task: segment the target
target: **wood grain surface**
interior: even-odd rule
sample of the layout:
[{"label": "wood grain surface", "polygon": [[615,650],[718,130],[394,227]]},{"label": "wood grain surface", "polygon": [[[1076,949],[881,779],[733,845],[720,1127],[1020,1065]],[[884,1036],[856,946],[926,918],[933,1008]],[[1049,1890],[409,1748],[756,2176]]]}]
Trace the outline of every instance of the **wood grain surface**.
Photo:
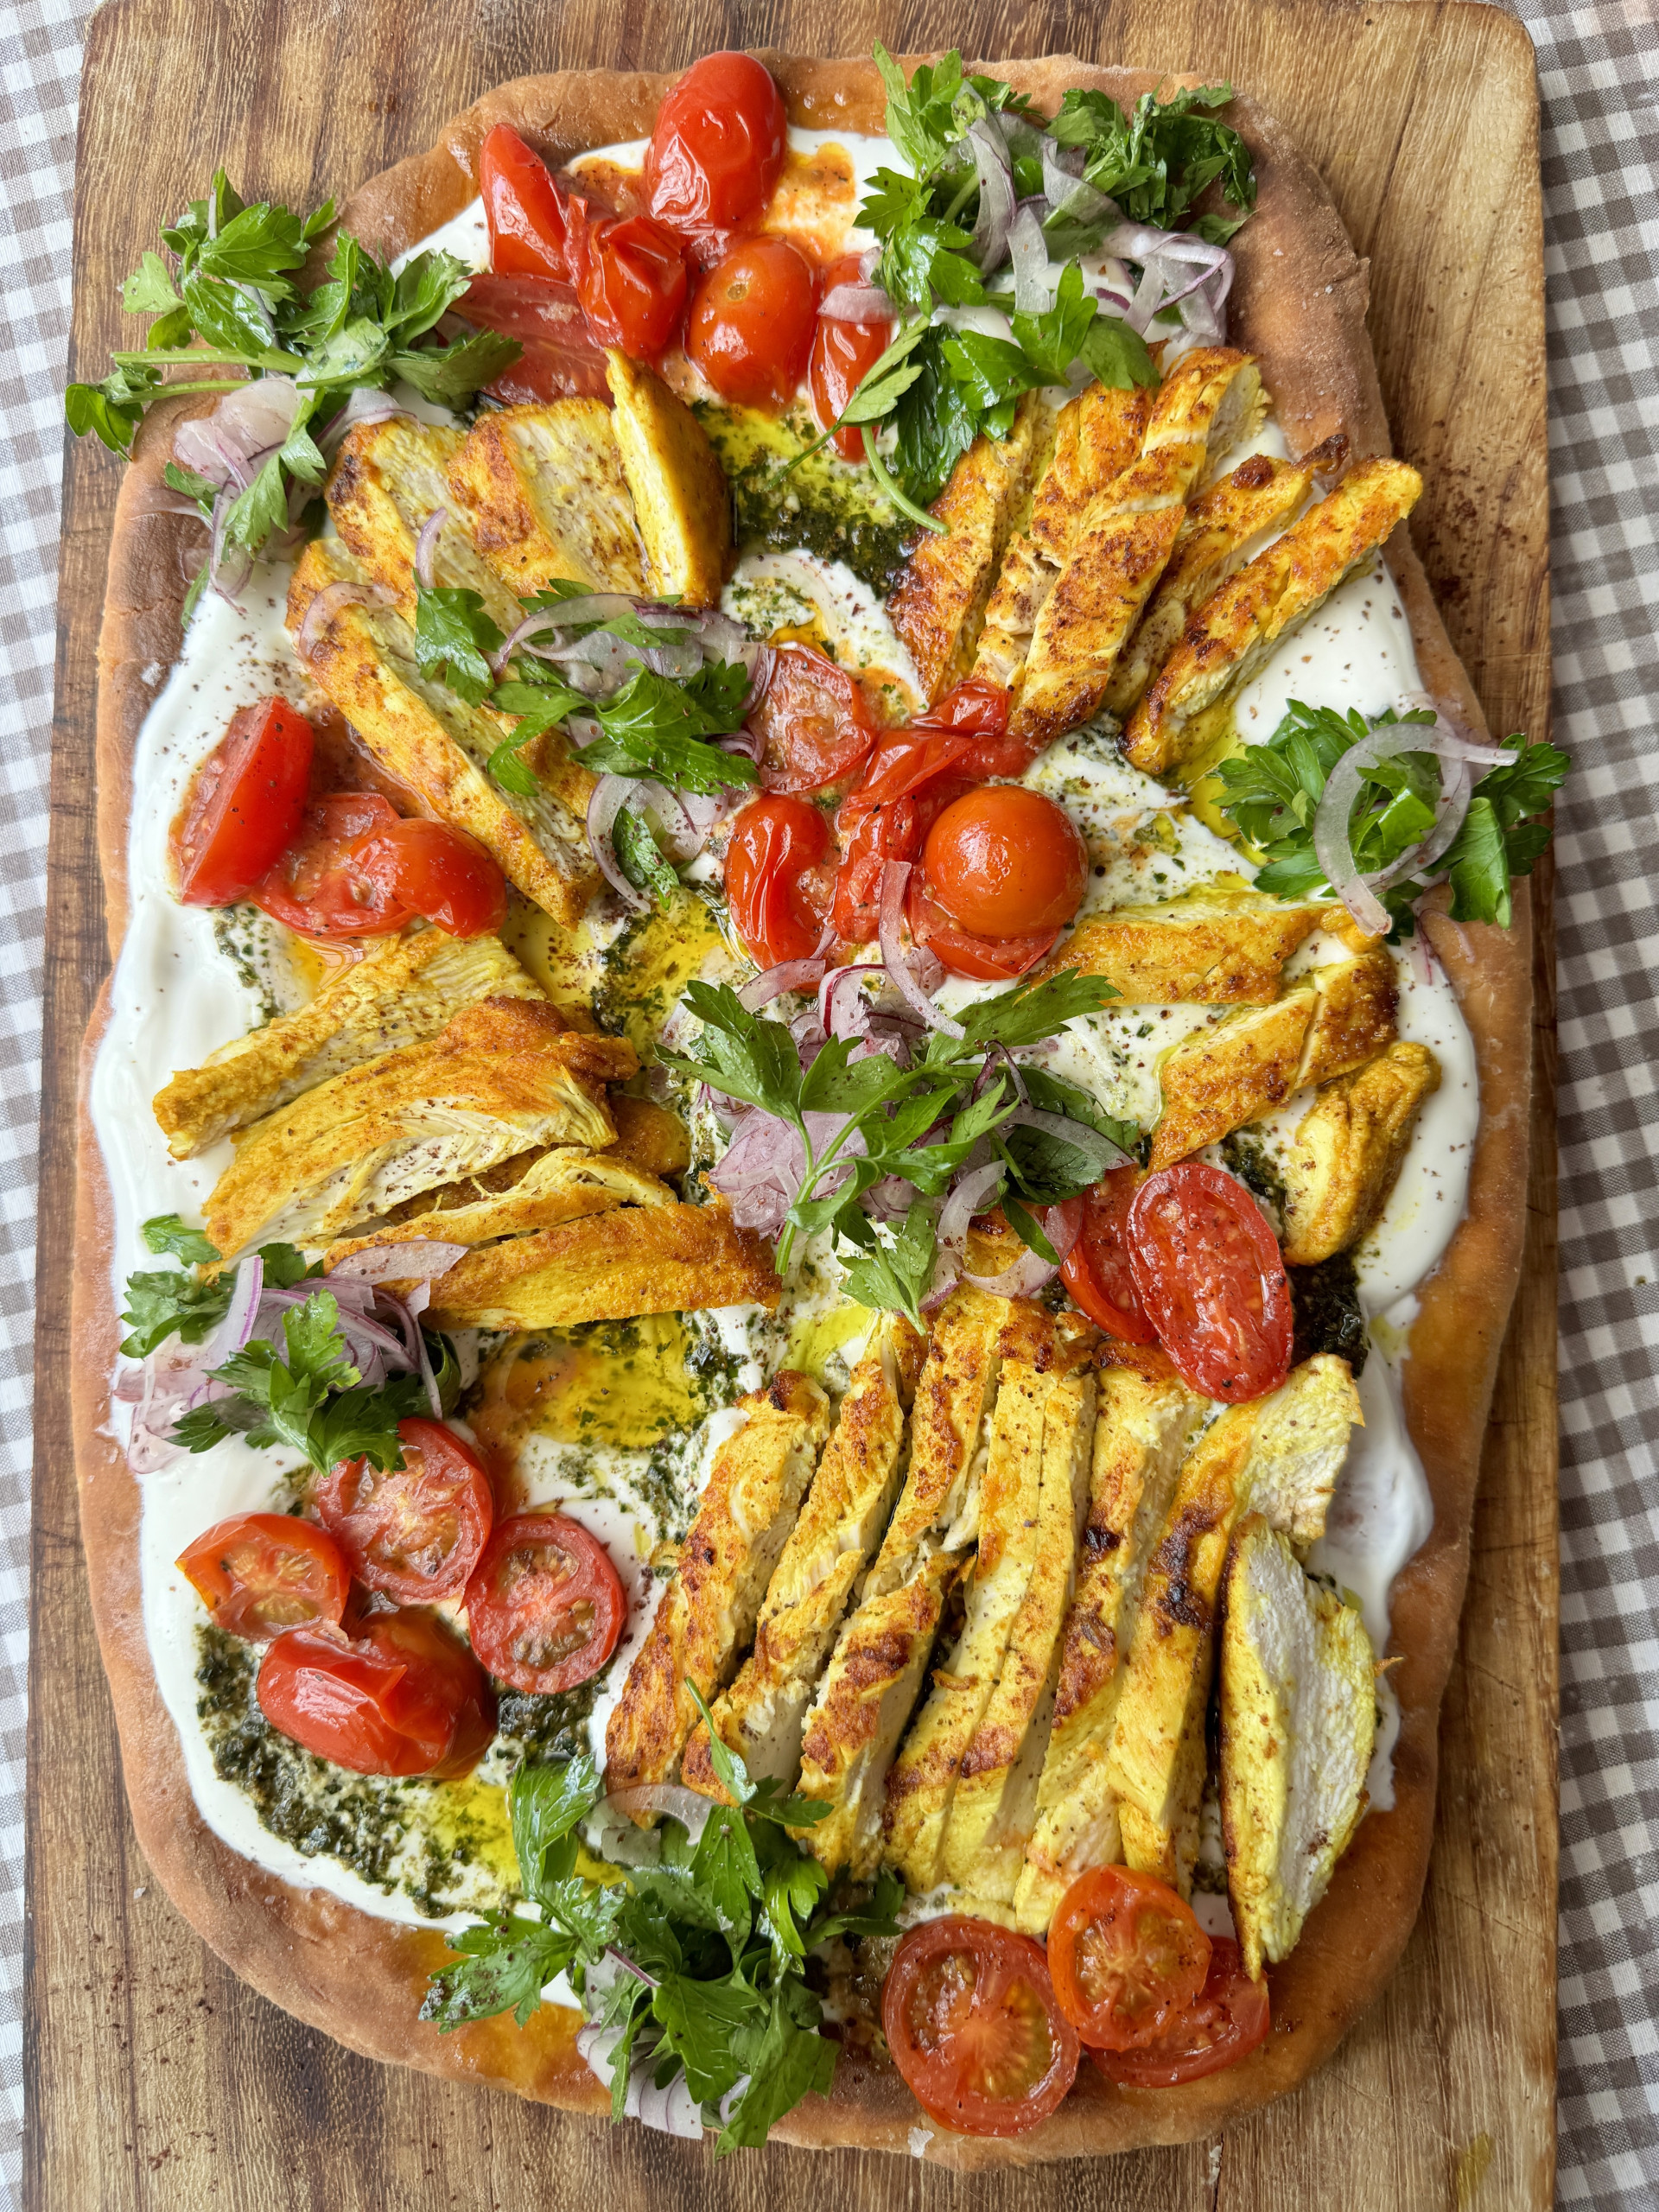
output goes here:
[{"label": "wood grain surface", "polygon": [[[1318,2204],[1349,2212],[1545,2212],[1554,2172],[1556,1618],[1553,960],[1548,874],[1536,882],[1538,1070],[1527,1258],[1485,1452],[1461,1647],[1443,1714],[1440,1810],[1423,1915],[1389,1993],[1321,2075],[1212,2144],[976,2179],[882,2158],[770,2150],[715,2166],[706,2150],[364,2063],[254,1997],[208,1952],[151,1884],[127,1823],[113,1725],[86,1600],[68,1436],[67,1279],[60,1235],[72,1213],[75,1051],[106,963],[91,772],[95,643],[118,462],[98,448],[75,448],[66,465],[48,911],[29,1753],[26,2200],[33,2212],[404,2212],[440,2207],[758,2208],[781,2202],[1105,2212],[1285,2212]],[[244,192],[315,204],[429,143],[447,118],[500,79],[565,66],[672,67],[713,46],[744,44],[827,54],[956,43],[975,55],[1058,53],[1230,77],[1288,123],[1322,170],[1372,276],[1372,331],[1397,447],[1428,480],[1412,531],[1494,730],[1548,734],[1548,603],[1541,258],[1533,58],[1519,25],[1495,8],[1401,0],[1111,0],[1111,4],[885,4],[831,0],[111,0],[91,23],[81,105],[71,375],[96,377],[122,327],[118,281],[221,161]]]}]

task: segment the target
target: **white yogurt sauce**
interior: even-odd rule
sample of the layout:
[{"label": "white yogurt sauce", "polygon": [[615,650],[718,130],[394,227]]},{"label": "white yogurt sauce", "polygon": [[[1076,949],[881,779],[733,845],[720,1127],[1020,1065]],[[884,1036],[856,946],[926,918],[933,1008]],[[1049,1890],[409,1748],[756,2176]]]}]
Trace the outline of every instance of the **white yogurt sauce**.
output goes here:
[{"label": "white yogurt sauce", "polygon": [[[194,1219],[229,1156],[228,1144],[190,1163],[171,1160],[149,1104],[168,1076],[243,1033],[262,1017],[256,994],[219,951],[210,913],[176,904],[168,890],[167,834],[190,779],[237,709],[280,690],[303,709],[315,702],[282,626],[288,568],[260,566],[244,593],[245,615],[209,594],[144,724],[137,751],[129,847],[130,923],[112,984],[111,1022],[93,1071],[89,1099],[113,1198],[111,1274],[119,1305],[127,1274],[152,1262],[138,1235],[143,1219],[169,1211]],[[179,1733],[192,1790],[204,1819],[230,1847],[275,1875],[400,1923],[423,1917],[401,1888],[386,1894],[332,1858],[304,1856],[263,1827],[249,1796],[218,1777],[196,1709],[198,1600],[172,1562],[201,1529],[230,1514],[279,1501],[287,1467],[234,1439],[144,1477],[141,1554],[145,1624],[158,1685]],[[1358,1255],[1362,1288],[1379,1338],[1402,1355],[1414,1287],[1439,1260],[1461,1214],[1478,1108],[1472,1048],[1449,984],[1436,966],[1429,981],[1402,972],[1401,1033],[1432,1045],[1444,1071],[1386,1213]],[[1237,870],[1237,854],[1086,732],[1046,753],[1027,780],[1065,799],[1091,842],[1090,907],[1159,899]],[[1386,1642],[1389,1583],[1424,1538],[1432,1518],[1421,1469],[1401,1421],[1395,1370],[1378,1343],[1360,1386],[1366,1415],[1312,1563],[1357,1594],[1379,1649]],[[1352,577],[1240,694],[1235,719],[1245,741],[1270,734],[1290,697],[1376,712],[1419,683],[1405,613],[1387,575]],[[1144,1122],[1156,1108],[1156,1058],[1169,1044],[1215,1017],[1212,1009],[1126,1008],[1072,1024],[1046,1063],[1092,1090],[1108,1111]],[[562,1481],[556,1446],[524,1457],[532,1502],[556,1502],[607,1543],[631,1592],[630,1622],[589,1726],[594,1748],[664,1586],[645,1562],[645,1533],[623,1497],[591,1495]],[[798,594],[854,662],[915,676],[880,605],[842,566],[786,554],[745,560],[731,591],[769,582]],[[739,1388],[754,1388],[788,1332],[788,1311],[760,1327],[748,1309],[717,1317],[721,1334],[747,1361]],[[791,130],[798,150],[841,144],[861,186],[897,157],[886,138]],[[424,242],[483,269],[488,237],[476,200]],[[1386,1725],[1371,1777],[1372,1802],[1391,1802]],[[741,1415],[712,1415],[699,1446],[703,1466]],[[637,167],[644,141],[586,156]],[[1283,440],[1271,423],[1246,448],[1282,454]],[[822,1281],[798,1301],[802,1313],[827,1302]],[[942,995],[949,1005],[975,988],[954,983]],[[848,249],[871,243],[855,228]]]}]

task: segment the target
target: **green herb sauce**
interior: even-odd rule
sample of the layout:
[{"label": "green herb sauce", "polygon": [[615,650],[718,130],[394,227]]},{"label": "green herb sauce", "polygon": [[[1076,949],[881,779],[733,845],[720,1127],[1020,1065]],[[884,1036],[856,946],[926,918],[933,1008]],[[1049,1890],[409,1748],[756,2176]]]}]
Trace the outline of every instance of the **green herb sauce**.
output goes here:
[{"label": "green herb sauce", "polygon": [[1344,1251],[1317,1265],[1287,1268],[1294,1317],[1294,1362],[1298,1364],[1318,1353],[1332,1352],[1347,1360],[1356,1378],[1363,1372],[1370,1347],[1364,1313],[1359,1300],[1356,1268],[1351,1255]]},{"label": "green herb sauce", "polygon": [[695,408],[732,487],[736,539],[741,550],[801,550],[845,563],[880,597],[891,589],[916,532],[890,506],[865,466],[847,464],[826,446],[785,474],[785,470],[809,445],[817,430],[750,410],[702,402]]}]

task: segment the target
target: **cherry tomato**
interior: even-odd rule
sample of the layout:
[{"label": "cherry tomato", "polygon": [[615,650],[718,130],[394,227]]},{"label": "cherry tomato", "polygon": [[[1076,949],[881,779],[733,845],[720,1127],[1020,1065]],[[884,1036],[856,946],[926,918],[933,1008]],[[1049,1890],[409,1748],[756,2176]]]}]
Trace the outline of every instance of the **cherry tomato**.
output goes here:
[{"label": "cherry tomato", "polygon": [[814,648],[797,642],[775,647],[764,691],[750,712],[749,721],[764,740],[760,769],[762,788],[770,793],[816,791],[846,777],[866,760],[877,741],[861,690],[849,674]]},{"label": "cherry tomato", "polygon": [[811,956],[822,934],[822,905],[827,902],[827,888],[819,874],[832,842],[825,817],[803,798],[780,793],[749,802],[734,818],[725,859],[725,883],[733,924],[744,947],[762,968]]},{"label": "cherry tomato", "polygon": [[1052,930],[1005,938],[982,937],[961,927],[931,895],[920,872],[912,874],[907,891],[906,914],[912,940],[931,950],[950,974],[974,979],[1010,981],[1026,974],[1047,955],[1056,943],[1058,931]]},{"label": "cherry tomato", "polygon": [[1005,938],[1055,931],[1072,920],[1087,881],[1087,850],[1080,833],[1064,809],[1042,793],[1015,785],[998,785],[970,792],[949,805],[932,823],[923,848],[922,868],[929,895],[963,928],[982,938]]},{"label": "cherry tomato", "polygon": [[812,350],[817,314],[817,282],[811,265],[796,247],[781,238],[766,238],[740,245],[702,278],[693,300],[687,327],[686,352],[721,398],[776,414],[789,404],[806,372]]},{"label": "cherry tomato", "polygon": [[632,359],[647,359],[663,352],[678,330],[686,300],[688,276],[682,244],[664,225],[645,215],[575,219],[580,203],[572,201],[568,246],[575,272],[579,297],[592,333],[601,344],[619,347]]},{"label": "cherry tomato", "polygon": [[1112,1864],[1086,1872],[1069,1886],[1049,1928],[1047,1957],[1057,2001],[1086,2046],[1117,2052],[1156,2043],[1181,2018],[1203,1989],[1211,1959],[1211,1944],[1191,1909],[1174,1890],[1151,1875]]},{"label": "cherry tomato", "polygon": [[405,1463],[402,1469],[382,1472],[365,1458],[340,1462],[327,1474],[316,1494],[316,1508],[324,1526],[336,1540],[356,1576],[370,1588],[409,1603],[459,1595],[470,1576],[494,1523],[494,1502],[487,1471],[470,1446],[444,1423],[412,1416],[398,1423],[398,1436]]},{"label": "cherry tomato", "polygon": [[236,1637],[266,1642],[298,1625],[337,1624],[342,1617],[349,1586],[349,1569],[337,1541],[326,1530],[290,1515],[257,1512],[235,1516],[211,1527],[188,1546],[175,1562],[202,1599],[216,1625]]},{"label": "cherry tomato", "polygon": [[1211,1941],[1208,1974],[1200,1994],[1154,2044],[1125,2050],[1093,2050],[1090,2055],[1106,2078],[1124,2086],[1143,2088],[1169,2087],[1196,2080],[1236,2063],[1263,2043],[1271,2027],[1271,2005],[1266,1982],[1253,1982],[1244,1974],[1238,1945],[1230,1938]]},{"label": "cherry tomato", "polygon": [[1077,1230],[1077,1238],[1062,1266],[1062,1278],[1069,1293],[1082,1311],[1119,1342],[1146,1345],[1156,1342],[1156,1333],[1142,1306],[1135,1287],[1128,1244],[1128,1217],[1140,1179],[1138,1169],[1128,1166],[1109,1171],[1094,1187],[1061,1206],[1067,1225]]},{"label": "cherry tomato", "polygon": [[1128,1242],[1134,1281],[1142,1307],[1180,1376],[1195,1389],[1229,1403],[1253,1400],[1279,1387],[1288,1371],[1293,1345],[1293,1313],[1287,1279],[1277,1241],[1258,1205],[1243,1185],[1219,1168],[1189,1160],[1150,1175],[1141,1185],[1128,1217]]},{"label": "cherry tomato", "polygon": [[729,230],[757,213],[770,197],[782,171],[787,144],[787,118],[779,89],[762,64],[740,51],[721,51],[702,57],[672,86],[662,103],[645,158],[644,177],[652,214],[687,235]]},{"label": "cherry tomato", "polygon": [[912,728],[936,728],[969,734],[977,740],[972,753],[973,772],[977,779],[1019,777],[1030,764],[1039,748],[1014,741],[1007,735],[1012,695],[1006,688],[985,679],[970,677],[961,682],[912,724]]},{"label": "cherry tomato", "polygon": [[479,155],[479,181],[489,235],[491,270],[499,275],[523,275],[567,281],[571,274],[566,253],[566,199],[545,163],[510,125],[501,122],[486,134]]},{"label": "cherry tomato", "polygon": [[[886,317],[856,321],[820,313],[813,340],[808,374],[818,427],[827,430],[843,410],[855,389],[891,342],[893,323]],[[824,277],[825,302],[838,285],[861,283],[861,256],[844,257],[830,266]],[[835,434],[835,449],[846,460],[857,461],[864,457],[861,433],[857,428],[846,428]]]},{"label": "cherry tomato", "polygon": [[453,310],[468,322],[517,339],[524,348],[521,356],[486,388],[490,397],[505,404],[545,404],[569,395],[610,400],[604,353],[592,334],[574,285],[531,275],[483,275],[474,278]]},{"label": "cherry tomato", "polygon": [[398,826],[399,818],[387,800],[375,793],[346,791],[313,801],[306,809],[300,836],[271,869],[250,889],[249,896],[265,912],[298,932],[321,937],[359,937],[389,933],[402,928],[412,915],[385,880],[365,877],[355,864],[364,849]]},{"label": "cherry tomato", "polygon": [[380,887],[388,898],[454,937],[470,938],[499,929],[507,911],[505,880],[498,862],[476,839],[447,824],[413,817],[399,820],[359,845],[349,863],[355,875]]},{"label": "cherry tomato", "polygon": [[198,773],[178,836],[180,898],[186,904],[223,906],[240,899],[279,858],[300,829],[314,750],[314,732],[304,716],[278,696],[233,714],[223,739]]},{"label": "cherry tomato", "polygon": [[627,1606],[620,1580],[604,1548],[581,1523],[557,1513],[529,1513],[498,1524],[467,1585],[464,1599],[474,1650],[495,1676],[523,1692],[550,1694],[569,1689],[598,1672],[616,1648]]},{"label": "cherry tomato", "polygon": [[480,1664],[437,1615],[416,1608],[366,1616],[354,1637],[338,1629],[299,1627],[272,1643],[261,1666],[257,1686],[258,1705],[271,1726],[312,1752],[353,1771],[397,1777],[420,1775],[452,1778],[471,1771],[494,1735],[494,1699]]},{"label": "cherry tomato", "polygon": [[877,935],[882,874],[887,860],[916,860],[934,817],[969,786],[963,772],[975,748],[971,736],[915,725],[881,734],[863,778],[838,809],[836,823],[842,853],[836,880],[834,912],[836,931],[843,942],[863,943]]},{"label": "cherry tomato", "polygon": [[1077,2036],[1057,2003],[1042,1948],[1032,1939],[978,1919],[948,1915],[916,1927],[900,1943],[884,1985],[882,2026],[899,2071],[925,2111],[940,2125],[966,2134],[1002,2137],[1021,2134],[1055,2112],[1072,2085],[1080,2055]]}]

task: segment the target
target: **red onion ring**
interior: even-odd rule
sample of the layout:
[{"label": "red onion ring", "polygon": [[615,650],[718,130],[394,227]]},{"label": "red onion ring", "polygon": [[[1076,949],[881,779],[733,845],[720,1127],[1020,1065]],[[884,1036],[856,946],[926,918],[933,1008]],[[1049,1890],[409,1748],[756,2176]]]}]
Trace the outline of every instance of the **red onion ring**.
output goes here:
[{"label": "red onion ring", "polygon": [[674,1818],[687,1828],[690,1842],[695,1845],[715,1808],[714,1802],[681,1783],[638,1784],[607,1795],[598,1808],[601,1813],[611,1813],[634,1822],[639,1814]]},{"label": "red onion ring", "polygon": [[888,861],[883,869],[878,938],[888,978],[927,1027],[959,1039],[966,1034],[963,1026],[942,1012],[913,976],[899,939],[904,897],[912,867],[910,862]]},{"label": "red onion ring", "polygon": [[424,521],[417,536],[414,556],[414,571],[420,587],[428,592],[435,589],[434,561],[441,531],[448,517],[448,509],[439,505]]},{"label": "red onion ring", "polygon": [[649,900],[624,874],[611,840],[611,830],[618,813],[635,798],[637,786],[632,779],[609,774],[601,775],[590,798],[586,818],[586,829],[590,849],[606,880],[633,911],[642,912],[649,906]]},{"label": "red onion ring", "polygon": [[321,639],[321,634],[342,608],[350,604],[385,604],[388,595],[378,586],[338,579],[321,587],[312,598],[294,642],[296,653],[304,662],[312,658]]},{"label": "red onion ring", "polygon": [[855,322],[893,321],[897,314],[891,298],[884,289],[869,283],[837,283],[824,298],[819,311],[822,318]]}]

